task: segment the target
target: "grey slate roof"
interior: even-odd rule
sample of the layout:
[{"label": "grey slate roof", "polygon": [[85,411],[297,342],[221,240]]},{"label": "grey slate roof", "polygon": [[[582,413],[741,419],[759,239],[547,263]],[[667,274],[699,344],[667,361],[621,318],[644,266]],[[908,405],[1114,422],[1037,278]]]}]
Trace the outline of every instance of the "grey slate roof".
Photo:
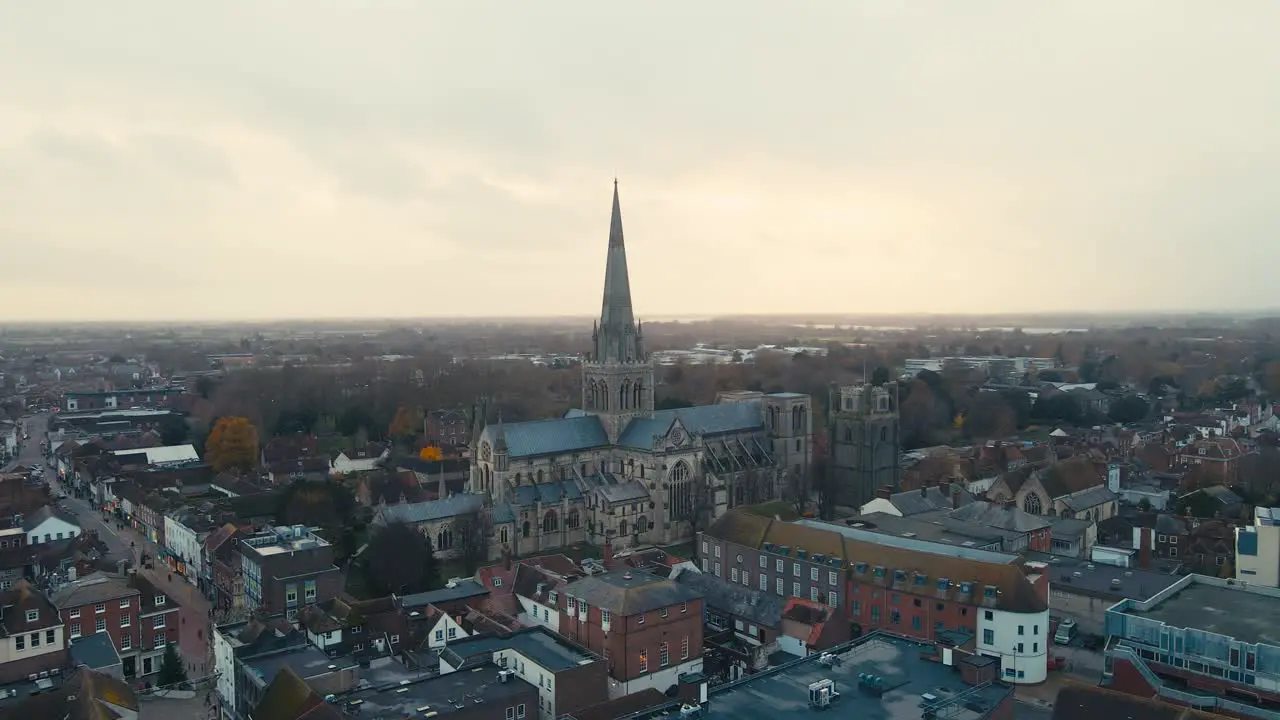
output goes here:
[{"label": "grey slate roof", "polygon": [[582,497],[582,492],[574,482],[570,481],[562,482],[548,482],[517,486],[514,490],[514,504],[523,507],[533,506],[539,502],[546,504],[560,503],[562,499],[576,500]]},{"label": "grey slate roof", "polygon": [[586,577],[572,583],[564,589],[564,595],[585,601],[589,606],[603,608],[620,617],[630,616],[698,599],[702,596],[692,589],[669,579],[638,570],[618,571]]},{"label": "grey slate roof", "polygon": [[1076,492],[1061,498],[1062,502],[1074,512],[1080,512],[1116,500],[1118,496],[1106,486],[1099,485]]},{"label": "grey slate roof", "polygon": [[589,415],[505,424],[504,433],[510,457],[527,457],[563,453],[609,446],[608,437],[597,417]]},{"label": "grey slate roof", "polygon": [[123,662],[114,647],[109,635],[105,631],[73,639],[69,649],[74,666],[86,666],[93,670],[104,671]]},{"label": "grey slate roof", "polygon": [[1022,510],[984,501],[975,501],[950,512],[947,517],[957,520],[977,523],[985,526],[999,528],[1021,533],[1031,532],[1049,527],[1050,523],[1043,518],[1033,515]]},{"label": "grey slate roof", "polygon": [[690,570],[682,570],[675,576],[675,581],[702,596],[707,607],[766,628],[780,627],[786,600],[774,594],[757,590],[735,583],[730,583],[717,577]]},{"label": "grey slate roof", "polygon": [[[949,491],[944,491],[941,487],[933,486],[924,489],[923,494],[920,490],[895,493],[889,497],[889,502],[904,516],[909,516],[940,509],[951,508],[952,499]],[[973,501],[973,495],[958,484],[954,484],[950,487],[957,492],[957,497],[959,505],[965,505]]]},{"label": "grey slate roof", "polygon": [[655,412],[651,418],[634,418],[620,436],[618,445],[638,449],[652,449],[654,435],[665,435],[677,418],[688,432],[709,435],[725,434],[763,428],[763,415],[760,400],[740,401],[659,411]]},{"label": "grey slate roof", "polygon": [[1083,536],[1087,530],[1093,523],[1087,519],[1075,518],[1057,518],[1052,520],[1051,525],[1051,535],[1055,538],[1075,538]]},{"label": "grey slate roof", "polygon": [[649,492],[643,483],[636,481],[626,481],[611,473],[591,475],[584,479],[587,485],[601,494],[607,503],[611,504],[632,502],[648,500],[650,496]]},{"label": "grey slate roof", "polygon": [[495,651],[506,649],[516,650],[533,662],[551,672],[569,670],[597,659],[588,651],[540,626],[530,628],[521,630],[504,637],[491,635],[478,635],[452,642],[447,646],[453,658],[461,660],[478,656],[490,658]]},{"label": "grey slate roof", "polygon": [[479,494],[460,494],[441,499],[416,503],[407,503],[382,507],[377,511],[383,525],[398,522],[413,524],[435,521],[468,514],[479,510],[484,504],[484,496]]}]

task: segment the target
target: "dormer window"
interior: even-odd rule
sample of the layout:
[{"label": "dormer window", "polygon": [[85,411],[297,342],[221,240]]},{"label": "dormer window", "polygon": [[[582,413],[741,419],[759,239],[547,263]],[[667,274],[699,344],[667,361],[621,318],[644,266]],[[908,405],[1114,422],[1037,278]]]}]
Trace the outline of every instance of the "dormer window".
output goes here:
[{"label": "dormer window", "polygon": [[1202,456],[1206,455],[1206,448],[1199,448],[1198,450],[1198,454]]},{"label": "dormer window", "polygon": [[167,600],[166,595],[156,595],[154,598],[154,605],[158,606],[165,605]]},{"label": "dormer window", "polygon": [[26,611],[26,621],[30,623],[31,622],[38,622],[40,613],[38,609],[34,609]]}]

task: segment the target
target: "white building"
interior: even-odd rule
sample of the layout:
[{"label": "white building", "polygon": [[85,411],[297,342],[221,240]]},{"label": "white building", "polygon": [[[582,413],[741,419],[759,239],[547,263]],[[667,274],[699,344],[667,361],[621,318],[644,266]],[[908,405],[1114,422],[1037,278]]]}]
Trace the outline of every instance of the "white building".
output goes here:
[{"label": "white building", "polygon": [[180,572],[188,582],[195,584],[198,578],[203,577],[205,560],[203,550],[203,539],[209,535],[209,530],[200,531],[191,527],[188,523],[195,524],[201,519],[187,511],[180,515],[166,515],[164,519],[165,530],[164,547],[181,561]]},{"label": "white building", "polygon": [[33,545],[77,537],[81,532],[81,528],[73,516],[64,514],[47,505],[23,518],[23,529],[27,537],[27,545]]},{"label": "white building", "polygon": [[1274,587],[1280,586],[1280,508],[1257,507],[1254,511],[1254,525],[1236,528],[1236,580],[1253,584]]},{"label": "white building", "polygon": [[[976,647],[978,654],[999,658],[1001,662],[1003,680],[1013,684],[1038,684],[1047,678],[1049,650],[1052,639],[1049,629],[1049,610],[1034,612],[1017,612],[988,607],[978,609]],[[1028,576],[1028,580],[1034,585],[1049,580],[1043,575],[1048,567],[1045,563],[1028,562],[1025,567],[1031,571],[1040,570],[1041,577]],[[987,592],[1001,592],[993,588],[983,588]]]},{"label": "white building", "polygon": [[330,461],[330,475],[343,475],[371,471],[377,469],[382,461],[389,457],[389,449],[377,444],[372,443],[361,449],[341,452]]}]

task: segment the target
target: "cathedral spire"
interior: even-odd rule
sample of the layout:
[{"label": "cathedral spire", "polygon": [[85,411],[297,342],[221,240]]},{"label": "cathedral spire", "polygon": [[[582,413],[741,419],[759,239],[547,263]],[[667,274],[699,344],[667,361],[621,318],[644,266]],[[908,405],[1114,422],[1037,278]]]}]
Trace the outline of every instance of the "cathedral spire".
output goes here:
[{"label": "cathedral spire", "polygon": [[615,179],[610,226],[602,307],[598,333],[595,344],[595,362],[638,362],[642,360],[636,340],[636,331],[633,313],[617,180]]}]

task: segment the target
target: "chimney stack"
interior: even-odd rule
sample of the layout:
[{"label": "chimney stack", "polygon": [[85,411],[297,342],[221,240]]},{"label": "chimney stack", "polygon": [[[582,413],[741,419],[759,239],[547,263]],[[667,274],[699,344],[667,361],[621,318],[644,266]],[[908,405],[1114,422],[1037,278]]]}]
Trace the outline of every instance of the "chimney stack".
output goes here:
[{"label": "chimney stack", "polygon": [[1150,528],[1140,528],[1140,543],[1138,555],[1138,561],[1140,569],[1150,569],[1152,562],[1152,543],[1154,530]]},{"label": "chimney stack", "polygon": [[613,560],[613,549],[611,537],[606,536],[605,542],[603,547],[602,556],[603,554],[602,561],[606,569],[608,570]]},{"label": "chimney stack", "polygon": [[960,505],[960,488],[958,484],[949,484],[949,490],[951,505],[952,509],[957,509]]},{"label": "chimney stack", "polygon": [[876,497],[878,498],[887,500],[891,498],[893,492],[891,486],[883,486],[878,488],[876,492]]}]

